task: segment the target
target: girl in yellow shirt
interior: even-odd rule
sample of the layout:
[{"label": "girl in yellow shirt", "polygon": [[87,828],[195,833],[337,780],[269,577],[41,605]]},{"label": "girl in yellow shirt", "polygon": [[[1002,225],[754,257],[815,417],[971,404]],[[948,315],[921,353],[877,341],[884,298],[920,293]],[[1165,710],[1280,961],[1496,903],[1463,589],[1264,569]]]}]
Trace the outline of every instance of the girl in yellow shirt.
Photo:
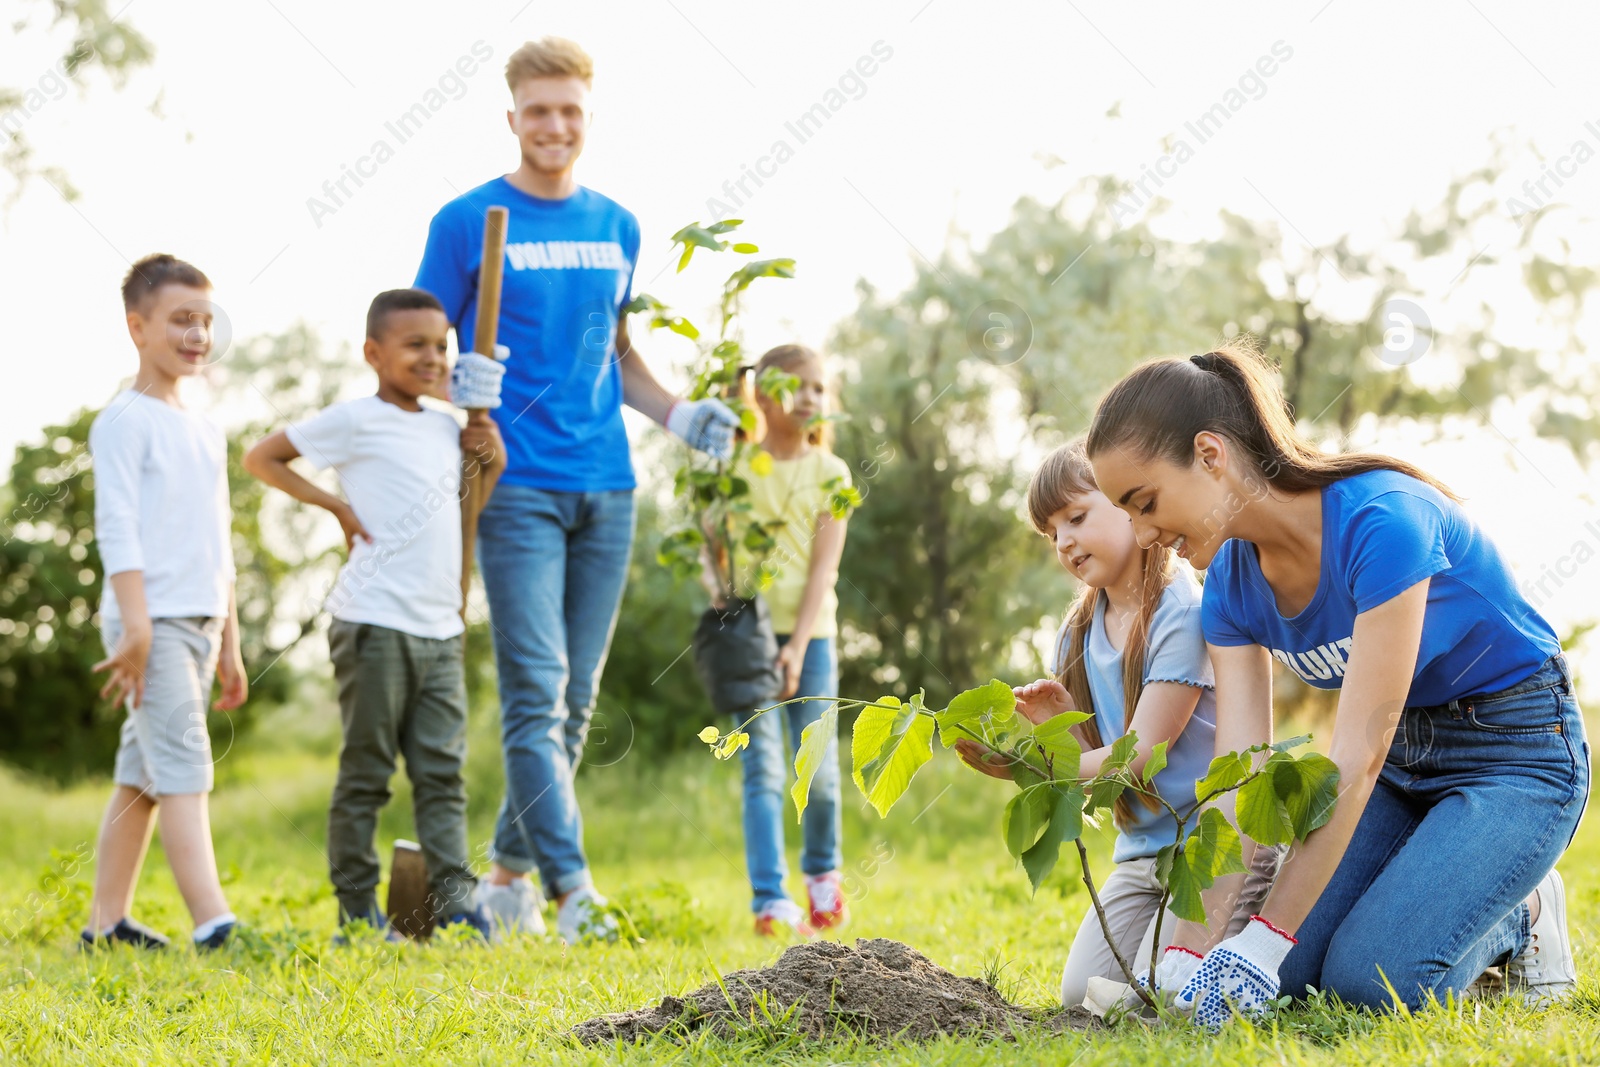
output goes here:
[{"label": "girl in yellow shirt", "polygon": [[[772,460],[768,474],[747,473],[753,521],[782,524],[775,533],[777,544],[766,560],[773,579],[763,592],[778,639],[783,701],[799,695],[825,698],[837,696],[836,585],[847,521],[831,516],[825,484],[849,485],[849,467],[828,448],[828,395],[823,359],[814,351],[801,345],[783,345],[767,351],[756,365],[756,381],[770,367],[794,376],[799,382],[788,402],[781,405],[763,393],[757,396],[767,429],[761,448]],[[808,913],[793,902],[785,891],[784,803],[788,771],[783,731],[787,727],[790,745],[798,749],[802,731],[827,709],[824,699],[789,705],[749,723],[750,743],[743,751],[743,822],[757,933],[770,936],[786,927],[804,936],[845,921],[847,907],[841,891],[840,780],[836,738],[830,738],[826,755],[813,780],[803,820],[802,870],[808,892]]]}]

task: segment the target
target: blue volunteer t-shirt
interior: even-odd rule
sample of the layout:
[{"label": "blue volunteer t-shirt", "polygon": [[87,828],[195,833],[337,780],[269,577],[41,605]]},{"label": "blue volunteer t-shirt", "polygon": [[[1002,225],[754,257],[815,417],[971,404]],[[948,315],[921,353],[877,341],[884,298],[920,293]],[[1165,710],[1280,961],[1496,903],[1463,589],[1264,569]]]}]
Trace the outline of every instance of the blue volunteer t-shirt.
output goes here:
[{"label": "blue volunteer t-shirt", "polygon": [[[1204,776],[1214,755],[1216,726],[1214,680],[1200,624],[1201,591],[1187,572],[1181,572],[1165,589],[1149,626],[1142,677],[1144,684],[1172,682],[1200,688],[1199,701],[1184,731],[1168,747],[1168,765],[1155,777],[1154,787],[1169,804],[1187,816],[1196,807],[1195,784]],[[1102,741],[1108,745],[1126,733],[1122,653],[1113,647],[1105,631],[1104,598],[1100,598],[1085,644],[1085,658],[1095,717]],[[1114,848],[1114,863],[1155,856],[1160,849],[1176,840],[1177,822],[1163,809],[1154,812],[1130,794],[1132,819],[1121,827]],[[1070,649],[1065,626],[1058,637],[1055,669],[1058,673]]]},{"label": "blue volunteer t-shirt", "polygon": [[641,239],[636,217],[610,199],[583,186],[565,200],[544,200],[520,191],[501,176],[447,203],[433,218],[415,285],[438,297],[457,332],[458,347],[465,352],[473,345],[486,208],[496,204],[510,209],[497,341],[510,348],[500,407],[492,412],[507,445],[508,465],[501,482],[555,491],[584,492],[633,489],[636,484],[622,416],[622,384],[614,345],[621,308],[631,299],[632,277]]},{"label": "blue volunteer t-shirt", "polygon": [[1322,689],[1340,689],[1350,651],[1355,616],[1389,600],[1424,579],[1430,579],[1420,646],[1407,706],[1435,706],[1465,696],[1495,692],[1525,679],[1561,648],[1552,627],[1524,598],[1498,549],[1455,502],[1425,482],[1395,471],[1372,471],[1340,480],[1322,488],[1321,572],[1317,590],[1304,610],[1290,619],[1279,614],[1274,594],[1260,572],[1255,546],[1239,539],[1225,542],[1207,571],[1202,604],[1206,641],[1219,646],[1260,645],[1309,684]]}]

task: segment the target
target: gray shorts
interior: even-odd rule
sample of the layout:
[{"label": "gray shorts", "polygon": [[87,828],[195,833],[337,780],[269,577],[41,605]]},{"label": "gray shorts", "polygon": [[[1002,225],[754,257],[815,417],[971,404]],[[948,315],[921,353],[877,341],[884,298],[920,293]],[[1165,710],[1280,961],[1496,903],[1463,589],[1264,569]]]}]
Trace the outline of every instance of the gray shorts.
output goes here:
[{"label": "gray shorts", "polygon": [[[159,618],[152,620],[152,641],[145,671],[145,687],[141,707],[133,708],[129,697],[115,760],[113,782],[137,789],[149,796],[209,793],[213,786],[213,755],[207,720],[223,622],[221,618]],[[104,621],[102,637],[109,654],[119,641],[123,630],[117,620]]]}]

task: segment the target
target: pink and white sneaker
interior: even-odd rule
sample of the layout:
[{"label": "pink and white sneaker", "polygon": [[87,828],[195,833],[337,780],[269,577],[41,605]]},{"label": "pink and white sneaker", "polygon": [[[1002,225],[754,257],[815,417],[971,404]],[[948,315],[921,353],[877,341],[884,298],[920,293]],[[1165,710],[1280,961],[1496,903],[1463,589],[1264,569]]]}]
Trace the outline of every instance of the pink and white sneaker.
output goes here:
[{"label": "pink and white sneaker", "polygon": [[816,930],[807,922],[804,914],[795,903],[786,898],[766,904],[755,916],[755,932],[761,936],[768,937],[796,935],[804,939],[816,937]]},{"label": "pink and white sneaker", "polygon": [[837,870],[818,875],[806,875],[804,879],[808,894],[810,909],[810,925],[818,930],[842,926],[848,920],[848,909],[841,887],[841,874]]}]

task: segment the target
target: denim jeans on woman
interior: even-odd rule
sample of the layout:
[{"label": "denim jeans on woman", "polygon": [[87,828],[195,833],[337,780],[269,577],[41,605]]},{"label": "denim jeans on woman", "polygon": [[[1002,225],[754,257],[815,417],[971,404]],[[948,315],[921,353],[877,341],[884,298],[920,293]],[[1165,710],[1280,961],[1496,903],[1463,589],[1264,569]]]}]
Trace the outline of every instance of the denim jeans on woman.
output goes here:
[{"label": "denim jeans on woman", "polygon": [[1523,681],[1497,693],[1465,697],[1437,707],[1406,707],[1378,782],[1341,863],[1304,924],[1280,971],[1282,991],[1300,997],[1308,986],[1330,991],[1347,1003],[1379,1008],[1394,1003],[1385,982],[1408,1008],[1419,1007],[1431,993],[1441,1001],[1469,986],[1487,967],[1505,963],[1528,947],[1530,920],[1525,900],[1555,864],[1574,834],[1590,788],[1589,748],[1565,659],[1557,655]]},{"label": "denim jeans on woman", "polygon": [[634,504],[632,490],[579,493],[554,492],[516,485],[498,485],[480,517],[478,552],[491,612],[501,705],[506,787],[491,852],[491,860],[518,873],[537,869],[547,895],[558,896],[592,882],[582,843],[582,821],[573,787],[625,583],[633,536]]},{"label": "denim jeans on woman", "polygon": [[[758,913],[767,905],[786,898],[785,807],[792,763],[788,751],[798,751],[804,727],[820,718],[830,702],[810,699],[757,717],[749,726],[750,743],[741,753],[743,768],[743,822],[748,870],[753,892],[752,910]],[[802,873],[815,876],[838,869],[841,864],[840,774],[836,731],[812,782],[807,807],[802,817]],[[806,649],[796,696],[836,697],[839,677],[833,639],[812,637]],[[789,635],[778,635],[780,647],[787,644]],[[788,736],[789,750],[785,748],[785,732]]]}]

